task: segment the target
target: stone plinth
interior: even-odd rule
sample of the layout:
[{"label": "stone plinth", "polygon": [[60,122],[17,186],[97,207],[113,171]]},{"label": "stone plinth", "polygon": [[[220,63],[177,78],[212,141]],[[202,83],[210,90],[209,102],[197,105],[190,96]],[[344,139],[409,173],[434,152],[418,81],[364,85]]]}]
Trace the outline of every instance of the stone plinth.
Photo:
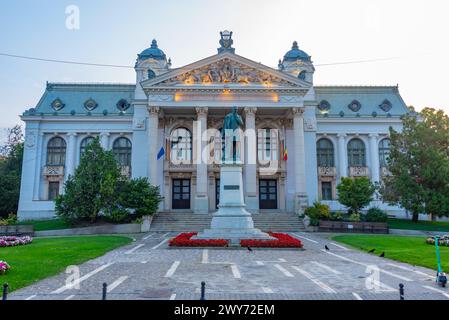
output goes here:
[{"label": "stone plinth", "polygon": [[238,244],[240,240],[249,239],[265,239],[269,240],[274,239],[267,234],[258,229],[254,228],[254,223],[251,214],[246,209],[243,192],[242,163],[226,163],[221,166],[220,191],[220,204],[218,212],[214,214],[210,229],[208,229],[194,238],[197,239],[223,239],[230,240],[232,244]]}]

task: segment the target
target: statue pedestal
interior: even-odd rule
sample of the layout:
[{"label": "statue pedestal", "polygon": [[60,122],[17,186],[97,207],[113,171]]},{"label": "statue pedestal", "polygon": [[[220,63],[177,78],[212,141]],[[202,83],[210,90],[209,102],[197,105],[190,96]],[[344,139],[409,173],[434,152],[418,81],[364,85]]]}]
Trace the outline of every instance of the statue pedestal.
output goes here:
[{"label": "statue pedestal", "polygon": [[210,229],[205,230],[203,233],[198,234],[194,239],[223,239],[230,240],[232,244],[239,244],[240,240],[249,239],[263,239],[270,240],[275,239],[258,229],[254,228],[254,223],[251,214],[245,209],[245,205],[243,192],[242,163],[225,163],[221,166],[220,191],[220,204],[218,212],[214,214]]}]

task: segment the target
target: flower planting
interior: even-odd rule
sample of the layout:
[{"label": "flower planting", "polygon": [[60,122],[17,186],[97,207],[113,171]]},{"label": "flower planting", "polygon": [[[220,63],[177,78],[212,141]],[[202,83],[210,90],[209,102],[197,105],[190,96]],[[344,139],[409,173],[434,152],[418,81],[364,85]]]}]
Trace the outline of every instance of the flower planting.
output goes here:
[{"label": "flower planting", "polygon": [[199,233],[183,233],[170,240],[169,245],[171,247],[225,247],[229,245],[228,240],[220,239],[190,239]]},{"label": "flower planting", "polygon": [[[444,246],[449,247],[449,236],[440,236],[442,237],[437,237],[439,238],[439,242],[438,242],[440,246]],[[429,237],[426,241],[427,244],[435,245],[436,238],[434,237]]]},{"label": "flower planting", "polygon": [[9,271],[11,267],[9,266],[7,262],[3,261],[0,261],[0,275],[4,275],[5,274]]},{"label": "flower planting", "polygon": [[269,233],[270,236],[275,238],[278,240],[241,240],[241,247],[264,248],[302,248],[303,246],[301,241],[287,234],[279,233]]},{"label": "flower planting", "polygon": [[0,237],[0,247],[13,247],[17,246],[26,245],[32,243],[33,239],[32,238],[28,236],[20,237],[11,236],[8,236],[4,237]]}]

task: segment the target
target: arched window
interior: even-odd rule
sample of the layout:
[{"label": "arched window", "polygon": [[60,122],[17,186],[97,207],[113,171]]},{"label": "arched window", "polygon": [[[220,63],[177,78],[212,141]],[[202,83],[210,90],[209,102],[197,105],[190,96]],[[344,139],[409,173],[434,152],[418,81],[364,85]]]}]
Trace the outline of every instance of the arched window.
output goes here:
[{"label": "arched window", "polygon": [[277,129],[264,128],[258,130],[258,157],[259,161],[274,161],[278,160],[279,156],[279,137]]},{"label": "arched window", "polygon": [[192,160],[192,134],[188,129],[184,128],[178,128],[173,130],[170,136],[171,153],[170,154],[172,162],[178,162],[183,161],[187,162]]},{"label": "arched window", "polygon": [[298,78],[301,80],[306,80],[306,71],[303,71],[299,73]]},{"label": "arched window", "polygon": [[317,142],[317,150],[318,166],[321,167],[333,167],[335,166],[334,155],[334,147],[332,143],[329,139],[323,138]]},{"label": "arched window", "polygon": [[348,162],[350,167],[365,167],[366,165],[366,150],[365,145],[363,141],[359,139],[352,139],[348,144]]},{"label": "arched window", "polygon": [[82,156],[86,150],[87,146],[92,143],[92,141],[96,138],[92,137],[87,137],[83,139],[80,146],[80,157],[82,157]]},{"label": "arched window", "polygon": [[123,167],[127,166],[130,168],[131,164],[132,144],[130,140],[126,138],[122,137],[115,140],[113,146],[113,153],[116,160],[119,165]]},{"label": "arched window", "polygon": [[383,167],[387,167],[388,163],[388,159],[390,154],[390,146],[391,142],[390,139],[386,138],[382,140],[379,145],[379,156],[380,166]]},{"label": "arched window", "polygon": [[54,137],[48,142],[47,149],[47,165],[52,166],[64,166],[65,164],[66,152],[66,144],[65,140],[60,137]]}]

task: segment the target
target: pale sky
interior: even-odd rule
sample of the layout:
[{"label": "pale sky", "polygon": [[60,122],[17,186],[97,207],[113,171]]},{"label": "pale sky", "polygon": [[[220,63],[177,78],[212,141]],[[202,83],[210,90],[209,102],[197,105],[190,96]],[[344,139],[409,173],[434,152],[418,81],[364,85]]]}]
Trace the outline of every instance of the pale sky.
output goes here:
[{"label": "pale sky", "polygon": [[[316,65],[315,84],[346,85],[398,85],[406,103],[420,109],[427,106],[449,110],[448,80],[449,66],[449,37],[449,1],[445,0],[387,0],[366,1],[354,0],[306,0],[187,0],[150,1],[146,0],[78,0],[1,0],[0,5],[0,53],[64,60],[133,66],[138,53],[150,45],[152,39],[157,38],[160,47],[173,60],[173,67],[180,67],[216,53],[220,31],[228,29],[234,32],[234,45],[237,54],[276,68],[278,61],[291,47],[293,40],[298,41],[300,48],[310,54]],[[136,79],[133,69],[71,65],[32,61],[0,56],[0,128],[9,127],[21,122],[18,115],[28,108],[35,106],[44,91],[46,82],[109,82],[132,83]],[[66,7],[75,4],[80,10],[80,30],[69,30],[66,26]],[[318,66],[321,64],[395,57],[391,60],[348,65]]]}]

